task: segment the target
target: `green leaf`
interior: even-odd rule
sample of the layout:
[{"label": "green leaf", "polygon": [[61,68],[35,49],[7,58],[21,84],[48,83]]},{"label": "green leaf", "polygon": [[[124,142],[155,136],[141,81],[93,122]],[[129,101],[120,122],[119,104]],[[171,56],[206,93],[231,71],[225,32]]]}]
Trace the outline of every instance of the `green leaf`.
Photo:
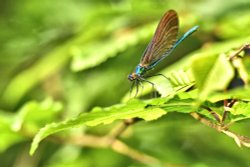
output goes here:
[{"label": "green leaf", "polygon": [[188,113],[193,112],[197,109],[196,106],[195,100],[190,98],[186,99],[174,98],[170,100],[166,103],[167,104],[161,106],[161,108],[165,109],[166,111],[171,112],[175,111],[181,113]]},{"label": "green leaf", "polygon": [[46,98],[45,100],[41,102],[33,101],[27,102],[18,112],[15,116],[15,118],[11,126],[13,131],[19,131],[23,125],[24,124],[26,125],[24,126],[34,127],[38,128],[45,125],[46,123],[51,122],[54,120],[57,115],[59,111],[61,111],[63,107],[61,103],[59,102],[55,102],[51,99],[53,98]]},{"label": "green leaf", "polygon": [[213,103],[226,99],[239,99],[247,101],[250,101],[250,88],[249,86],[247,87],[242,87],[233,89],[225,92],[226,91],[220,92],[215,92],[211,94],[208,98],[209,101]]},{"label": "green leaf", "polygon": [[15,115],[13,113],[9,113],[5,111],[0,111],[0,139],[1,137],[0,144],[0,152],[3,152],[11,146],[16,143],[21,141],[25,139],[20,133],[16,133],[16,131],[13,131],[13,129],[11,127],[15,118]]},{"label": "green leaf", "polygon": [[250,116],[250,102],[246,102],[238,101],[240,102],[236,102],[231,109],[230,112],[235,115],[243,115],[247,117],[248,119]]},{"label": "green leaf", "polygon": [[174,87],[178,87],[190,85],[193,85],[195,81],[191,71],[190,69],[185,71],[184,70],[180,70],[171,72],[171,75],[168,76],[170,80],[170,81],[173,85]]},{"label": "green leaf", "polygon": [[234,70],[232,66],[227,58],[225,54],[222,54],[218,56],[216,55],[209,55],[202,57],[195,57],[192,62],[191,66],[199,91],[199,99],[200,101],[204,101],[207,97],[210,94],[215,91],[222,90],[224,90],[228,85],[234,76]]},{"label": "green leaf", "polygon": [[129,101],[127,104],[118,104],[110,107],[104,108],[97,107],[93,109],[90,113],[86,113],[79,116],[73,119],[67,120],[62,122],[49,124],[40,130],[35,137],[31,145],[30,154],[33,154],[41,140],[54,133],[72,128],[77,127],[84,125],[89,126],[96,126],[102,124],[109,124],[117,120],[121,120],[133,118],[140,118],[146,120],[144,121],[149,121],[157,119],[164,115],[168,112],[172,112],[174,111],[178,112],[187,113],[194,111],[194,100],[190,99],[184,99],[174,98],[170,100],[167,98],[158,98],[152,100],[146,101],[142,101],[134,99]]},{"label": "green leaf", "polygon": [[[35,133],[48,122],[52,122],[58,114],[58,112],[62,109],[62,105],[58,102],[54,102],[51,98],[48,98],[41,102],[33,101],[28,102],[16,113],[12,113],[4,111],[0,111],[0,139],[1,137],[0,144],[0,152],[4,151],[12,145],[18,142],[25,140],[26,136],[26,135],[30,135]],[[24,129],[27,134],[22,134]]]}]

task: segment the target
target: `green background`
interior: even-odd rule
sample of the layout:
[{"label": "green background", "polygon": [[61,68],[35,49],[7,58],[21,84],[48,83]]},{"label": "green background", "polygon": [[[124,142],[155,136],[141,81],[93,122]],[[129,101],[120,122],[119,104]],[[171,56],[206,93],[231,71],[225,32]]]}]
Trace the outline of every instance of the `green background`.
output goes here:
[{"label": "green background", "polygon": [[[184,33],[193,26],[199,25],[199,30],[180,45],[171,56],[158,65],[154,71],[156,73],[162,69],[167,69],[169,64],[188,54],[217,43],[225,43],[250,36],[250,0],[180,0],[176,1],[164,0],[91,0],[45,0],[41,1],[31,0],[19,0],[15,1],[3,0],[0,3],[0,135],[0,167],[28,167],[39,166],[60,167],[64,166],[81,167],[114,167],[119,166],[140,167],[145,165],[108,148],[94,147],[81,147],[67,142],[67,136],[73,134],[93,134],[99,136],[107,134],[117,122],[110,125],[101,125],[94,127],[82,127],[58,134],[64,137],[65,141],[49,140],[44,141],[33,156],[29,156],[29,148],[34,136],[40,128],[49,123],[63,120],[74,117],[81,113],[87,112],[96,106],[105,107],[120,103],[132,84],[127,79],[127,75],[133,71],[152,36],[156,25],[164,13],[171,8],[178,12],[180,20],[180,34]],[[239,148],[233,140],[198,122],[187,114],[169,113],[167,117],[163,117],[155,121],[147,122],[142,121],[130,128],[121,138],[127,144],[137,150],[152,156],[173,166],[210,167],[219,166],[223,167],[250,166],[249,148]],[[249,136],[249,122],[244,121],[233,128]],[[179,64],[178,68],[185,68]],[[245,43],[239,43],[238,47]]]}]

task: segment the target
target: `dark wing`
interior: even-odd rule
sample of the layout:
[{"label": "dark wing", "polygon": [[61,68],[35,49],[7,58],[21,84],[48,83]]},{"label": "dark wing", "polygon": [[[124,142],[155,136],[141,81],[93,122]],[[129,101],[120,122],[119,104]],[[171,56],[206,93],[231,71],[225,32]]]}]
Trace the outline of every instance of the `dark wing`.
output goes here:
[{"label": "dark wing", "polygon": [[165,13],[157,27],[156,31],[153,38],[144,52],[140,62],[140,65],[148,67],[150,67],[161,59],[165,57],[175,44],[177,40],[178,30],[179,26],[177,13],[173,10],[169,10],[169,11]]}]

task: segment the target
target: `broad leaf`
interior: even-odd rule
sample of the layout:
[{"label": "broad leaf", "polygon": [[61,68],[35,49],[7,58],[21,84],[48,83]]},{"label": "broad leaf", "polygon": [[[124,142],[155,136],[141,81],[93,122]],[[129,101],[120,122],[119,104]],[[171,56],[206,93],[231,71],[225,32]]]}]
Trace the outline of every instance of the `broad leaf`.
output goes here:
[{"label": "broad leaf", "polygon": [[230,90],[229,91],[217,92],[212,93],[208,98],[209,101],[215,103],[213,102],[217,102],[225,99],[239,99],[247,101],[250,101],[250,88],[249,86],[247,87],[243,87]]},{"label": "broad leaf", "polygon": [[250,102],[246,102],[238,101],[240,102],[236,102],[233,106],[231,111],[230,112],[235,115],[243,115],[247,117],[248,119],[250,116]]},{"label": "broad leaf", "polygon": [[41,102],[33,101],[28,102],[18,111],[17,115],[16,115],[11,127],[13,131],[19,131],[25,123],[25,126],[29,126],[33,128],[35,128],[33,127],[39,128],[49,122],[52,122],[58,114],[62,109],[63,106],[62,105],[60,102],[56,102],[51,99],[52,98],[48,98]]},{"label": "broad leaf", "polygon": [[0,139],[1,137],[0,144],[0,152],[2,152],[9,148],[11,146],[25,139],[24,138],[24,137],[12,129],[12,127],[11,127],[15,119],[15,115],[13,113],[9,113],[5,111],[0,111]]},{"label": "broad leaf", "polygon": [[166,98],[159,98],[151,100],[148,101],[132,100],[125,104],[120,104],[105,108],[94,108],[90,113],[86,113],[79,116],[73,119],[57,123],[48,124],[38,132],[34,139],[30,150],[30,154],[33,154],[41,140],[54,133],[72,128],[77,127],[84,125],[89,126],[96,126],[102,124],[109,124],[117,120],[121,120],[133,118],[140,118],[149,121],[157,119],[162,116],[168,112],[173,112],[173,111],[185,113],[194,112],[194,103],[192,99],[183,99],[174,98],[170,100]]},{"label": "broad leaf", "polygon": [[222,90],[224,90],[228,85],[234,76],[234,70],[232,66],[227,58],[225,54],[222,54],[218,56],[216,55],[209,55],[202,57],[195,57],[192,62],[191,66],[199,91],[199,99],[200,101],[204,101],[207,97],[210,94],[215,91]]}]

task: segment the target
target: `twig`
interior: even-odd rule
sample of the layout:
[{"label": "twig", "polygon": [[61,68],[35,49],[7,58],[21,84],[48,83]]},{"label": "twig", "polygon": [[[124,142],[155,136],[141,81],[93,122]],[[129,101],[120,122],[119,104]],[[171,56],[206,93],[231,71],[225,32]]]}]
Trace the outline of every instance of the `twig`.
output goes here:
[{"label": "twig", "polygon": [[110,138],[106,136],[104,137],[100,137],[88,135],[79,135],[77,136],[73,136],[69,138],[65,139],[63,143],[67,143],[67,142],[75,145],[91,147],[98,148],[110,148],[114,151],[129,157],[137,161],[150,166],[154,165],[158,165],[170,167],[182,167],[184,166],[170,164],[168,163],[163,163],[159,160],[154,157],[153,157],[142,152],[136,150],[130,147],[121,141],[119,140],[115,140],[110,146]]},{"label": "twig", "polygon": [[[122,128],[117,128],[117,132],[110,136],[109,135],[105,136],[98,136],[83,134],[85,135],[74,135],[65,137],[57,136],[53,135],[46,138],[46,140],[52,142],[62,144],[68,143],[70,144],[95,148],[106,148],[106,149],[110,148],[114,151],[124,155],[144,164],[151,166],[156,165],[165,167],[185,167],[183,166],[170,164],[161,162],[161,161],[154,157],[138,151],[130,147],[121,141],[113,137],[121,135],[125,130],[132,122],[126,122],[128,123],[123,123],[127,125],[126,126]],[[25,128],[22,128],[22,131],[18,132],[28,138],[33,138],[34,134],[30,133],[25,130]],[[113,141],[112,143],[110,142]]]},{"label": "twig", "polygon": [[231,60],[239,55],[240,53],[241,52],[246,49],[249,49],[250,48],[250,44],[246,44],[244,45],[239,49],[235,52],[229,56],[229,60]]},{"label": "twig", "polygon": [[217,113],[208,107],[206,106],[200,106],[205,109],[215,118],[217,122],[221,122],[221,116]]},{"label": "twig", "polygon": [[124,155],[131,157],[131,158],[140,162],[148,165],[152,165],[161,164],[161,162],[157,159],[144,153],[138,151],[133,149],[124,143],[118,140],[116,140],[111,146],[112,149],[117,152]]},{"label": "twig", "polygon": [[226,100],[228,99],[224,100],[224,110],[221,122],[221,124],[224,124],[225,121],[227,116],[229,113],[228,109],[231,108],[232,108],[232,107],[235,103],[236,102],[238,101],[236,99],[232,99],[229,103],[228,100]]},{"label": "twig", "polygon": [[139,120],[137,119],[133,118],[135,119],[129,119],[125,120],[121,123],[116,126],[107,136],[110,140],[110,144],[112,144],[121,134],[122,136],[122,132],[123,134],[125,130],[131,125],[137,122]]},{"label": "twig", "polygon": [[197,120],[198,120],[202,123],[216,130],[221,133],[223,133],[232,138],[233,138],[237,145],[240,147],[243,145],[247,147],[250,147],[250,138],[237,134],[234,132],[233,132],[228,129],[228,126],[224,126],[215,124],[210,121],[210,120],[204,118],[199,114],[194,112],[189,114],[191,115],[191,116]]}]

